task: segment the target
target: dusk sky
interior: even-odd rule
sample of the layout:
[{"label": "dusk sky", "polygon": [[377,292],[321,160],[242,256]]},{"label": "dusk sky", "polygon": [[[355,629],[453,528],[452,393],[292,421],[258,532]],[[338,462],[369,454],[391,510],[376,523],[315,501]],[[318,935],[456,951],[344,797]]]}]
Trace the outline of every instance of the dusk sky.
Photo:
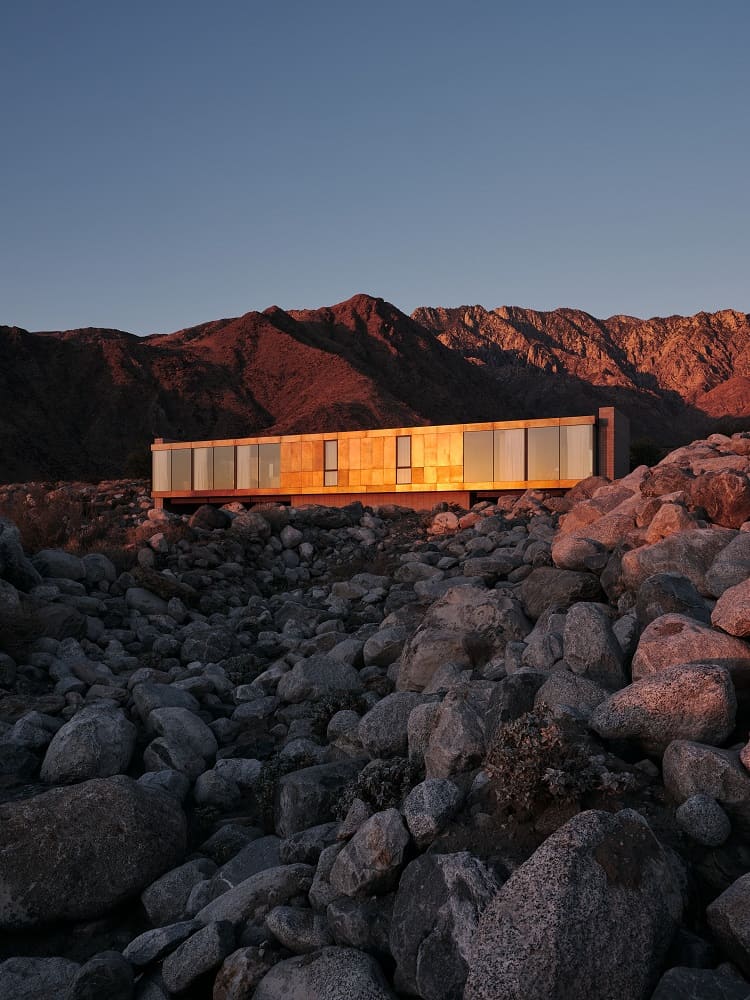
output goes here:
[{"label": "dusk sky", "polygon": [[379,2],[193,2],[189,0],[2,0],[0,15],[0,322],[35,330],[104,325],[139,333],[161,332],[273,305],[316,308],[367,291],[410,311],[419,305],[511,304],[543,309],[571,305],[604,317],[618,312],[646,316],[731,308],[750,311],[750,4],[745,0],[653,0],[649,2]]}]

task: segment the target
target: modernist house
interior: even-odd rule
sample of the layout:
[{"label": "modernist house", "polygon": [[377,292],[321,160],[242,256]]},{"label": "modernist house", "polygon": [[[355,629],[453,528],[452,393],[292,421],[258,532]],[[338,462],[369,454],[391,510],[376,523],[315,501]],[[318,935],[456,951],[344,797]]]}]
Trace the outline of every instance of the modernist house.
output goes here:
[{"label": "modernist house", "polygon": [[520,491],[527,488],[566,489],[596,472],[615,479],[628,473],[629,429],[627,418],[609,406],[587,416],[414,427],[181,442],[168,442],[158,438],[152,446],[154,495],[156,506],[210,503],[279,501],[297,506],[308,503],[342,506],[358,499],[368,504],[400,503],[415,508],[429,508],[441,500],[469,506],[478,499],[496,497],[504,491]]}]

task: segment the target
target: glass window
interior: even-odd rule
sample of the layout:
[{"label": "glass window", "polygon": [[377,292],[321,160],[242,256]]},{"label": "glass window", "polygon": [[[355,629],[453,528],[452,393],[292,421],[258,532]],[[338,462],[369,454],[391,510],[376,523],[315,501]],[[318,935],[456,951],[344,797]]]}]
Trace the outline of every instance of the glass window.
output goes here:
[{"label": "glass window", "polygon": [[528,428],[528,481],[545,480],[560,480],[560,435],[558,425],[549,427],[536,427]]},{"label": "glass window", "polygon": [[235,450],[234,446],[219,446],[213,448],[213,489],[233,489],[235,480]]},{"label": "glass window", "polygon": [[464,482],[493,482],[493,431],[464,431]]},{"label": "glass window", "polygon": [[324,441],[324,486],[336,486],[338,483],[338,442],[335,440]]},{"label": "glass window", "polygon": [[171,449],[171,469],[172,491],[186,491],[190,492],[192,489],[192,478],[191,471],[192,467],[191,454],[192,450],[189,448]]},{"label": "glass window", "polygon": [[259,487],[265,489],[279,488],[280,484],[280,443],[273,444],[259,444],[258,449],[259,471]]},{"label": "glass window", "polygon": [[259,486],[258,444],[253,445],[242,445],[237,447],[237,489],[256,490]]},{"label": "glass window", "polygon": [[513,428],[511,429],[498,429],[494,431],[494,482],[519,482],[526,480],[525,457],[526,434],[524,428]]},{"label": "glass window", "polygon": [[201,447],[193,449],[193,489],[205,491],[213,488],[213,449],[209,447]]},{"label": "glass window", "polygon": [[411,435],[403,435],[396,438],[396,482],[409,484],[412,480],[411,469],[412,462],[411,453]]},{"label": "glass window", "polygon": [[560,430],[560,451],[561,479],[583,479],[593,474],[594,454],[594,428],[592,424],[583,425],[561,425]]},{"label": "glass window", "polygon": [[152,451],[152,469],[153,489],[156,491],[163,491],[168,492],[171,488],[171,471],[170,452],[167,450]]}]

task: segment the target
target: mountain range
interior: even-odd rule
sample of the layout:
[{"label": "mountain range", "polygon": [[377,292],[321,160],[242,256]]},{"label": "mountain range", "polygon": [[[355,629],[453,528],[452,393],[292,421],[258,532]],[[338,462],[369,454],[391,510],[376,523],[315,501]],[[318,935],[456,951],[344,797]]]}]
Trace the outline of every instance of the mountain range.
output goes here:
[{"label": "mountain range", "polygon": [[116,330],[93,328],[32,333],[17,327],[0,326],[0,482],[121,476],[129,455],[144,454],[154,436],[191,441],[264,433],[273,434],[589,413],[601,405],[615,405],[630,417],[634,438],[649,438],[657,445],[674,447],[710,430],[717,420],[750,418],[750,315],[732,310],[644,320],[623,315],[601,320],[574,308],[542,312],[516,307],[418,308],[410,317],[383,299],[361,294],[334,306],[315,310],[270,309],[206,323],[169,334],[142,337]]}]

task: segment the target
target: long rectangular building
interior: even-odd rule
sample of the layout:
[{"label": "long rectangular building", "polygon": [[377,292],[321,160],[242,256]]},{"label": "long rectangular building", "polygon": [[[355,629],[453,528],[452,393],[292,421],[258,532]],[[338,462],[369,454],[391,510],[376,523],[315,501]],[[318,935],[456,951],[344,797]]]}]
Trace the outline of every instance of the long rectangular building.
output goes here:
[{"label": "long rectangular building", "polygon": [[358,499],[369,504],[399,503],[416,508],[431,508],[439,499],[468,506],[477,499],[529,488],[564,489],[597,472],[614,479],[628,472],[629,431],[627,418],[609,406],[590,416],[413,427],[180,442],[157,439],[151,447],[153,462],[153,496],[158,507],[241,501],[251,503],[275,500],[296,505],[316,503],[339,507]]}]

